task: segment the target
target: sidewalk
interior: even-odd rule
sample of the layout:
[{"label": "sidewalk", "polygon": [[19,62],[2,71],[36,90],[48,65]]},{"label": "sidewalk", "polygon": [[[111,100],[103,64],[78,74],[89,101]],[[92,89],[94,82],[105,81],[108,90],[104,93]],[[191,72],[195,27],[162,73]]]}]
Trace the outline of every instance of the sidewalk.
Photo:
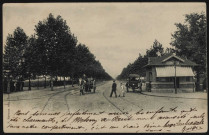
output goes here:
[{"label": "sidewalk", "polygon": [[194,99],[201,99],[205,100],[209,99],[207,97],[207,93],[205,92],[201,92],[187,93],[176,93],[178,94],[172,93],[161,93],[147,92],[142,92],[143,95],[152,96],[160,97],[164,97],[179,98],[186,98],[191,99],[189,98]]},{"label": "sidewalk", "polygon": [[8,97],[8,95],[10,99],[14,99],[14,101],[17,97],[20,98],[25,98],[23,99],[31,97],[37,97],[45,95],[49,95],[57,92],[71,89],[75,89],[79,88],[77,84],[76,85],[75,84],[73,88],[72,85],[66,85],[64,90],[64,86],[55,86],[54,85],[53,90],[52,92],[51,87],[47,86],[49,87],[43,88],[45,87],[40,87],[39,89],[36,87],[31,87],[31,90],[28,90],[28,87],[24,87],[24,90],[22,91],[13,92],[9,94],[5,93],[3,93],[3,98],[5,101]]}]

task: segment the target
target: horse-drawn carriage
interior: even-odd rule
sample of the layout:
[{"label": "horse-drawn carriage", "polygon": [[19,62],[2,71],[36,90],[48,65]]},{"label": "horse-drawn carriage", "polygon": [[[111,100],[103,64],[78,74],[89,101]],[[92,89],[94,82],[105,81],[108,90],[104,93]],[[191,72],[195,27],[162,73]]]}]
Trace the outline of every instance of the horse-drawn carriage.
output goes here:
[{"label": "horse-drawn carriage", "polygon": [[85,88],[85,92],[94,92],[94,94],[96,89],[95,80],[92,78],[88,78],[86,79]]},{"label": "horse-drawn carriage", "polygon": [[96,88],[96,84],[95,79],[91,78],[83,78],[81,82],[81,87],[82,93],[85,92],[94,92],[95,93]]}]

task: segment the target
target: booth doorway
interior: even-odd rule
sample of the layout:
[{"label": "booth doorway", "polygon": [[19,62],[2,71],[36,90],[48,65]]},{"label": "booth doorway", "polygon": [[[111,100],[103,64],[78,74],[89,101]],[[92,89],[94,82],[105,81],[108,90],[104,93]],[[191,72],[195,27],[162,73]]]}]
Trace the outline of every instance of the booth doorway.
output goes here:
[{"label": "booth doorway", "polygon": [[175,76],[173,80],[174,80],[174,87],[175,89],[175,84],[177,89],[178,87],[179,89],[179,77],[176,77],[176,84],[175,83]]}]

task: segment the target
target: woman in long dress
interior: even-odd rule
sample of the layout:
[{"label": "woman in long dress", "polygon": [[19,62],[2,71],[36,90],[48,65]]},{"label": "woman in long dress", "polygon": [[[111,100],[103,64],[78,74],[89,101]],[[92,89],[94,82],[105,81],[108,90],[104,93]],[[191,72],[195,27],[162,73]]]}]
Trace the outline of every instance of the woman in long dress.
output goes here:
[{"label": "woman in long dress", "polygon": [[122,82],[120,85],[121,88],[120,89],[119,98],[121,96],[125,97],[125,89],[124,91],[125,87]]}]

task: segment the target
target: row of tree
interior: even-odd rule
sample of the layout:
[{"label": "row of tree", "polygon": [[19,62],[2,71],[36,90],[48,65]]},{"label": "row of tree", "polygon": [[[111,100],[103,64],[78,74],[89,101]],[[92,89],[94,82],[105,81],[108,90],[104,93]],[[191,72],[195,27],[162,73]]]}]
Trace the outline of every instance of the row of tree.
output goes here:
[{"label": "row of tree", "polygon": [[16,28],[13,34],[9,34],[6,41],[4,55],[4,70],[10,70],[9,75],[14,79],[18,79],[25,80],[23,79],[34,77],[38,75],[50,75],[52,80],[53,77],[60,76],[65,77],[78,78],[85,74],[89,77],[93,77],[99,79],[101,78],[106,79],[113,79],[109,74],[105,72],[100,62],[96,60],[94,55],[90,51],[86,45],[78,43],[77,38],[71,33],[70,29],[65,20],[63,20],[61,16],[54,17],[52,14],[49,14],[48,18],[44,20],[39,22],[35,27],[35,32],[33,36],[28,37],[25,33],[23,29],[19,27]]},{"label": "row of tree", "polygon": [[191,13],[193,14],[189,14],[185,15],[185,22],[184,24],[180,23],[176,23],[177,30],[170,36],[172,36],[172,40],[170,44],[172,48],[166,48],[166,50],[164,50],[164,49],[160,43],[156,40],[154,42],[151,48],[147,50],[145,55],[143,56],[139,55],[139,56],[134,62],[129,64],[128,66],[123,69],[121,73],[117,78],[118,79],[126,79],[130,73],[136,73],[142,75],[140,76],[145,76],[145,68],[143,68],[148,62],[148,57],[154,57],[163,55],[167,53],[174,52],[178,55],[182,57],[186,58],[194,62],[199,65],[194,68],[197,74],[196,76],[197,80],[197,84],[199,84],[199,79],[201,74],[205,75],[206,78],[206,29],[207,25],[206,21],[206,17],[204,13]]},{"label": "row of tree", "polygon": [[123,69],[120,75],[117,76],[117,79],[121,80],[122,79],[127,79],[128,75],[131,74],[139,74],[141,76],[145,76],[146,74],[146,69],[143,67],[148,64],[148,57],[154,57],[161,56],[167,53],[169,53],[173,50],[169,48],[167,48],[164,52],[164,49],[161,43],[159,43],[156,39],[150,49],[147,49],[146,53],[143,57],[139,52],[139,57],[132,63],[130,63],[126,66],[128,67],[123,68]]}]

